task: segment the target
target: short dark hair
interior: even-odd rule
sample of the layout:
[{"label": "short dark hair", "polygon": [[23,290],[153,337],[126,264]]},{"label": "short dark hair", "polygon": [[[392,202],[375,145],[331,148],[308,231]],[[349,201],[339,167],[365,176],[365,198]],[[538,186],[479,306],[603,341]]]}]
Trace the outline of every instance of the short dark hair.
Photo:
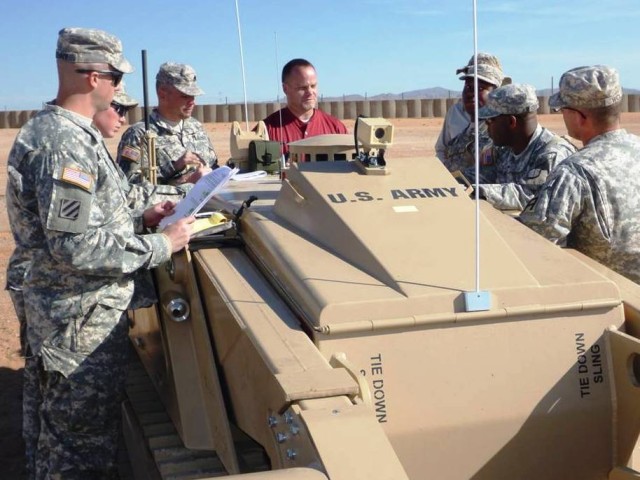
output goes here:
[{"label": "short dark hair", "polygon": [[294,68],[299,67],[308,67],[315,68],[308,60],[300,58],[296,58],[291,60],[285,64],[282,70],[282,83],[285,83],[286,79],[291,73]]},{"label": "short dark hair", "polygon": [[609,127],[619,121],[620,116],[622,109],[622,102],[619,102],[610,106],[588,109],[584,109],[585,112],[590,115],[593,122],[597,127],[604,128]]}]

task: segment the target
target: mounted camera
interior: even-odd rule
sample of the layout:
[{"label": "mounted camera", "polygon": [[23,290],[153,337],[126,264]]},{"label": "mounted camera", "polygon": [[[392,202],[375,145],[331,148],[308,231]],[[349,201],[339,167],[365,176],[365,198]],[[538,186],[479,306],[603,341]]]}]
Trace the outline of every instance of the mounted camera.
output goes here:
[{"label": "mounted camera", "polygon": [[387,147],[391,145],[393,141],[393,125],[384,118],[370,118],[359,116],[356,121],[354,131],[356,154],[356,159],[361,161],[364,166],[368,168],[383,168],[387,165],[384,159],[384,153]]}]

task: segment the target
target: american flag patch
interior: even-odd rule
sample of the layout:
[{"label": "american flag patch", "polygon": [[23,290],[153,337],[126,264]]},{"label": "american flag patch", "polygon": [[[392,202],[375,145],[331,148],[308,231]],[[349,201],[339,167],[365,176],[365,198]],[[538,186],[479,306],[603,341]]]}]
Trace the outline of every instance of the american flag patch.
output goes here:
[{"label": "american flag patch", "polygon": [[140,149],[135,147],[129,146],[125,146],[122,150],[120,154],[123,157],[129,160],[136,162],[138,162],[140,158],[141,154],[141,153]]},{"label": "american flag patch", "polygon": [[62,175],[61,180],[71,183],[80,187],[88,191],[90,191],[93,182],[93,178],[91,175],[79,170],[69,167],[65,167]]},{"label": "american flag patch", "polygon": [[483,166],[488,166],[493,164],[493,159],[492,150],[490,147],[481,151],[479,157],[479,164]]},{"label": "american flag patch", "polygon": [[60,208],[59,217],[65,219],[74,221],[78,219],[81,205],[81,202],[77,200],[63,198],[61,201]]}]

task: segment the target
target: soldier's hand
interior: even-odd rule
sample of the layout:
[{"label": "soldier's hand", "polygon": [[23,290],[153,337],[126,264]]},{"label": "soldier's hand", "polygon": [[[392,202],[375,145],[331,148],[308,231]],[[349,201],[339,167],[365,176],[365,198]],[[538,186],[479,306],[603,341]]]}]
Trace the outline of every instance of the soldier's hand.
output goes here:
[{"label": "soldier's hand", "polygon": [[205,165],[204,160],[200,156],[195,153],[190,151],[186,151],[184,155],[181,158],[174,162],[174,167],[176,171],[180,171],[189,166],[193,166],[198,167]]},{"label": "soldier's hand", "polygon": [[201,178],[208,173],[212,171],[211,167],[206,166],[202,166],[194,171],[188,174],[184,175],[184,183],[195,183]]},{"label": "soldier's hand", "polygon": [[168,200],[157,204],[149,208],[143,212],[143,222],[145,227],[154,227],[158,225],[161,220],[165,217],[174,214],[175,203]]},{"label": "soldier's hand", "polygon": [[184,248],[188,244],[193,228],[193,223],[195,219],[194,215],[186,218],[183,218],[167,226],[162,232],[164,234],[168,237],[171,243],[173,253],[177,252]]}]

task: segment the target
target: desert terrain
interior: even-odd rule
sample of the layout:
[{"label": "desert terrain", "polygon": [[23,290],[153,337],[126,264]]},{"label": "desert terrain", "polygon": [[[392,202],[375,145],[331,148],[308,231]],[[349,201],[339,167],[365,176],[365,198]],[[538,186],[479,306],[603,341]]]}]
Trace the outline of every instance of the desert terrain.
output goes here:
[{"label": "desert terrain", "polygon": [[[0,465],[0,479],[24,479],[24,448],[21,438],[21,396],[23,360],[19,353],[19,332],[18,325],[9,296],[5,291],[1,289],[0,294]],[[386,157],[390,165],[401,164],[403,158],[433,156],[435,143],[442,124],[442,118],[425,118],[423,119],[393,119],[395,140]],[[3,287],[6,279],[6,265],[13,248],[13,242],[7,217],[4,193],[7,179],[6,161],[18,129],[0,129],[0,222],[0,282]],[[215,145],[219,158],[224,161],[229,158],[229,143],[230,123],[225,123],[205,124],[206,129]],[[540,124],[560,134],[567,134],[560,114],[539,116]],[[623,128],[640,135],[640,113],[625,113],[622,118]],[[106,142],[110,150],[114,155],[119,140],[119,136]],[[353,119],[345,124],[353,131]]]}]

